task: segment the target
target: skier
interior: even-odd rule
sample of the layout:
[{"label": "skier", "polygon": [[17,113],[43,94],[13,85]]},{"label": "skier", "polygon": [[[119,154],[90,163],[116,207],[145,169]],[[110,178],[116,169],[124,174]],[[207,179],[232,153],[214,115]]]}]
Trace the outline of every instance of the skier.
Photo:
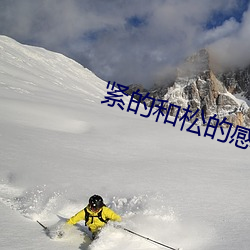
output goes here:
[{"label": "skier", "polygon": [[110,208],[106,207],[101,196],[97,195],[94,195],[89,198],[89,203],[86,207],[70,218],[67,222],[67,224],[71,225],[75,224],[81,220],[85,220],[85,224],[89,229],[92,233],[92,238],[94,239],[97,235],[101,228],[105,226],[105,225],[109,220],[121,222],[121,217],[112,210]]}]

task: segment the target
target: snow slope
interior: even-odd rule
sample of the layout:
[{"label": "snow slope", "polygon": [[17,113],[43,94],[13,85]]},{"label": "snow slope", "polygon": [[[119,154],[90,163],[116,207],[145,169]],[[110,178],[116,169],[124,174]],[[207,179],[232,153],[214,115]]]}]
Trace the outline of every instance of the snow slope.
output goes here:
[{"label": "snow slope", "polygon": [[156,124],[155,117],[145,118],[117,107],[109,107],[101,102],[107,92],[106,83],[78,64],[62,55],[39,48],[22,45],[7,37],[0,36],[0,198],[1,224],[0,249],[79,249],[102,250],[106,249],[137,250],[163,249],[157,245],[109,225],[102,232],[99,239],[91,244],[85,233],[84,223],[68,229],[63,239],[50,239],[36,222],[38,219],[51,228],[62,222],[57,215],[68,218],[86,206],[89,196],[96,193],[102,195],[107,205],[113,209],[123,217],[123,226],[138,233],[173,247],[180,247],[186,250],[210,250],[214,249],[227,250],[248,250],[250,246],[250,203],[249,199],[250,189],[249,151],[240,149],[231,144],[219,142],[180,130],[180,125],[164,124],[162,118]]}]

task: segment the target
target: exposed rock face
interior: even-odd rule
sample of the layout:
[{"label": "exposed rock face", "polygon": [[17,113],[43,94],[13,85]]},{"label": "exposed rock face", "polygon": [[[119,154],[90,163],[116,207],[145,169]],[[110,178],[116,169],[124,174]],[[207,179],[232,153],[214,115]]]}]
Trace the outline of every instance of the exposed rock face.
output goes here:
[{"label": "exposed rock face", "polygon": [[241,94],[249,100],[250,100],[250,66],[249,66],[244,69],[240,69],[232,70],[225,72],[221,74],[218,74],[218,79],[223,82],[230,93],[235,94],[239,93]]},{"label": "exposed rock face", "polygon": [[236,93],[242,93],[246,96],[250,93],[249,88],[249,68],[244,71],[231,72],[227,73],[230,77],[226,78],[226,74],[223,75],[225,80],[228,80],[224,82],[220,81],[211,69],[209,54],[207,50],[203,49],[196,54],[187,59],[179,71],[182,73],[178,75],[173,87],[174,89],[178,88],[178,92],[182,91],[184,93],[181,97],[175,95],[174,101],[171,92],[166,93],[165,98],[178,103],[180,99],[184,99],[184,106],[190,105],[191,109],[194,111],[198,109],[203,110],[207,120],[209,116],[216,114],[218,118],[223,119],[224,117],[235,126],[237,125],[250,127],[249,118],[249,108],[245,101],[240,100],[231,94]]},{"label": "exposed rock face", "polygon": [[145,90],[144,86],[140,84],[133,84],[129,86],[129,90],[126,91],[127,94],[132,95],[132,93],[138,90],[139,88],[140,92],[141,93],[143,93],[148,90]]},{"label": "exposed rock face", "polygon": [[[177,76],[171,87],[156,87],[150,90],[149,89],[150,95],[156,99],[168,100],[168,102],[185,108],[189,105],[193,113],[198,109],[201,111],[196,114],[200,121],[201,119],[201,112],[202,110],[207,121],[209,117],[214,115],[221,120],[226,117],[228,122],[230,122],[235,126],[239,125],[241,126],[250,127],[250,110],[246,102],[237,98],[232,94],[240,93],[249,98],[250,100],[250,67],[244,70],[232,71],[225,73],[215,74],[211,68],[209,54],[207,50],[203,49],[186,60],[177,70]],[[171,110],[171,115],[175,115],[175,109]],[[183,112],[178,115],[182,116]],[[145,88],[143,92],[147,92]]]},{"label": "exposed rock face", "polygon": [[[209,54],[207,50],[201,50],[196,54],[188,58],[179,68],[177,77],[173,85],[163,97],[170,102],[185,108],[190,104],[190,108],[194,113],[198,108],[200,111],[197,115],[199,119],[201,116],[201,109],[204,113],[206,120],[211,116],[216,114],[218,118],[223,119],[223,117],[227,117],[233,124],[241,125],[241,126],[245,125],[243,116],[240,120],[240,114],[244,110],[240,110],[241,104],[233,95],[228,92],[226,86],[220,81],[217,78],[210,67]],[[244,108],[248,109],[246,103]]]}]

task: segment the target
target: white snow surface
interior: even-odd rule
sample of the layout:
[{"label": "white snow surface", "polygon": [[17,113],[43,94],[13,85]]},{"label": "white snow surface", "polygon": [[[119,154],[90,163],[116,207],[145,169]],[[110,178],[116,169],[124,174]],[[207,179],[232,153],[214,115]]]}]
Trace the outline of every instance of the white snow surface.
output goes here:
[{"label": "white snow surface", "polygon": [[[19,249],[41,249],[138,250],[165,249],[160,246],[108,224],[102,231],[98,239],[91,243],[85,234],[86,230],[82,222],[65,230],[65,235],[62,239],[48,237],[35,220],[41,221],[53,231],[57,225],[63,225],[65,221],[57,217],[69,218],[85,206],[90,196],[94,194],[102,195],[106,204],[123,217],[122,226],[166,245],[185,250],[250,250],[250,183],[249,150],[239,149],[233,144],[219,142],[208,137],[199,136],[180,129],[181,123],[173,127],[170,123],[164,124],[162,118],[156,124],[155,117],[145,118],[117,107],[111,107],[101,103],[107,92],[107,84],[85,68],[65,56],[39,48],[22,45],[7,37],[0,35],[0,204],[1,220],[0,249],[8,250]],[[126,106],[129,98],[124,98]]]}]

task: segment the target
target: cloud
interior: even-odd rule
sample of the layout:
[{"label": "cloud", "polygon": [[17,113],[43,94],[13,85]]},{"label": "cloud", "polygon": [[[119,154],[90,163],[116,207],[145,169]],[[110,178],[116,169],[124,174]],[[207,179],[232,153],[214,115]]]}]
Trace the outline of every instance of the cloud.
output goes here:
[{"label": "cloud", "polygon": [[[223,65],[226,67],[244,67],[250,64],[250,57],[249,53],[250,49],[250,9],[243,14],[242,22],[237,24],[239,26],[235,29],[233,29],[233,32],[229,33],[220,39],[215,40],[214,42],[210,44],[210,50],[213,54],[214,59],[216,60],[218,64]],[[224,24],[220,29],[225,30],[227,24]]]},{"label": "cloud", "polygon": [[[106,80],[113,80],[124,84],[135,83],[141,83],[147,86],[151,85],[155,82],[165,80],[169,71],[184,58],[199,49],[212,44],[215,51],[220,51],[224,44],[229,47],[235,46],[239,38],[242,42],[249,37],[247,12],[241,24],[237,18],[233,18],[233,13],[239,9],[239,0],[199,0],[154,0],[132,0],[128,1],[118,0],[70,0],[51,0],[37,1],[29,0],[15,1],[1,0],[0,5],[0,33],[10,36],[22,42],[41,46],[51,50],[60,52],[78,61]],[[214,16],[214,12],[228,18],[223,23],[217,24],[216,19],[213,29],[207,29],[207,25]],[[237,39],[232,34],[238,34]],[[245,43],[244,48],[248,48]]]},{"label": "cloud", "polygon": [[233,34],[237,33],[240,27],[240,25],[233,17],[228,20],[225,20],[223,24],[220,26],[218,26],[209,30],[204,31],[204,34],[201,36],[200,41],[201,44],[210,44],[214,42],[218,41]]}]

